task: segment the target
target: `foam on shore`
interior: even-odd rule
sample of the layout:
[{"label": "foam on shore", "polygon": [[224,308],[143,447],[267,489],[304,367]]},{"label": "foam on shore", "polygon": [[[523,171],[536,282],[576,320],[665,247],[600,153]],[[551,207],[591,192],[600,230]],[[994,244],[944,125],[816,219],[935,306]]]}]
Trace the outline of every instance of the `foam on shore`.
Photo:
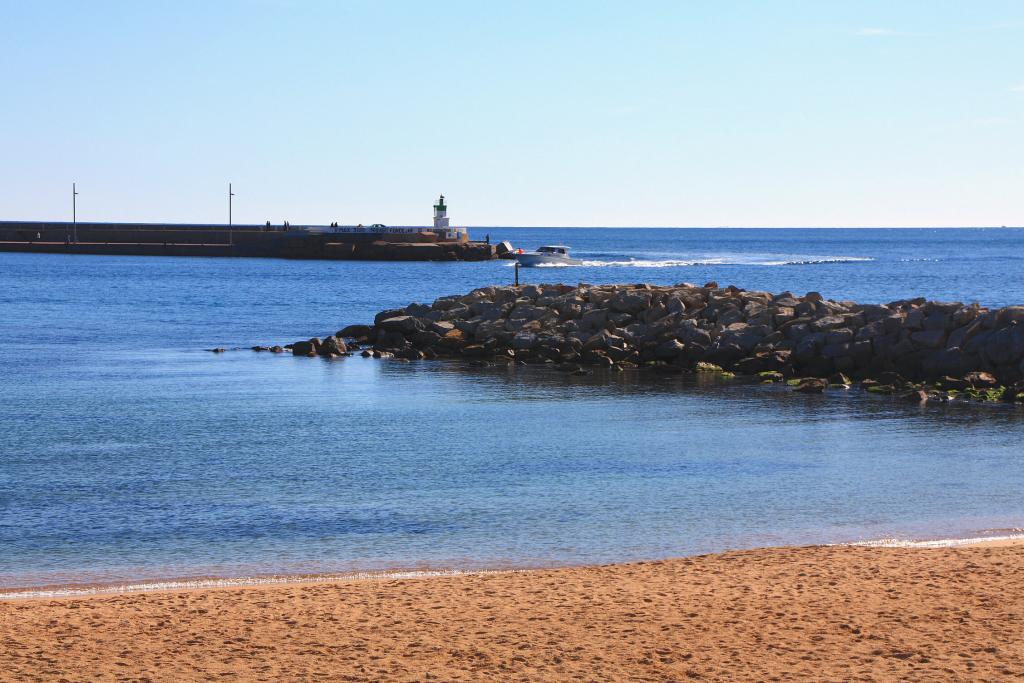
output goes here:
[{"label": "foam on shore", "polygon": [[[521,567],[502,569],[463,569],[441,568],[437,569],[360,571],[316,574],[280,574],[228,577],[202,577],[116,583],[101,583],[81,585],[46,586],[0,589],[0,600],[43,599],[181,590],[237,588],[282,585],[322,584],[343,581],[379,581],[441,577],[498,575],[535,570],[543,567]],[[951,548],[969,546],[996,546],[1024,544],[1024,528],[1008,528],[973,536],[920,540],[893,537],[825,545],[829,547],[904,548],[914,549]]]},{"label": "foam on shore", "polygon": [[217,588],[237,588],[279,585],[314,584],[348,581],[371,580],[375,581],[477,575],[505,574],[526,571],[526,569],[480,570],[435,569],[431,570],[390,570],[321,574],[291,574],[230,577],[214,577],[188,578],[118,583],[0,589],[0,600],[63,598],[68,597],[87,597],[100,595]]},{"label": "foam on shore", "polygon": [[975,536],[920,540],[894,538],[887,538],[853,542],[839,545],[886,548],[950,548],[977,545],[1009,545],[1024,544],[1024,529],[1013,528],[1002,530],[998,533],[986,534]]}]

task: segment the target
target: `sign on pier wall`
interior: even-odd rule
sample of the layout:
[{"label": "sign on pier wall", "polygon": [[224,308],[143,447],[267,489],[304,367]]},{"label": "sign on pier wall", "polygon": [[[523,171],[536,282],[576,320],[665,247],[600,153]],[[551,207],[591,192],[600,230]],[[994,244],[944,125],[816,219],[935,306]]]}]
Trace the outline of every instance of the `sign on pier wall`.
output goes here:
[{"label": "sign on pier wall", "polygon": [[[421,232],[439,232],[439,231],[427,226],[400,226],[396,227],[382,226],[350,226],[328,227],[318,227],[310,226],[304,229],[311,231],[345,234],[413,234]],[[446,228],[440,232],[465,232],[466,228]]]}]

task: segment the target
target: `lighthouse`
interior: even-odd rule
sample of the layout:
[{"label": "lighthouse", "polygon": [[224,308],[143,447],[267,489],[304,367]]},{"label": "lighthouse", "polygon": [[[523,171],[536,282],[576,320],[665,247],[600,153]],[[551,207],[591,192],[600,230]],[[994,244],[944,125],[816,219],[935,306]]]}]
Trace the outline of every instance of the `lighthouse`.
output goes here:
[{"label": "lighthouse", "polygon": [[438,203],[434,205],[434,209],[433,226],[435,231],[439,233],[447,233],[449,230],[449,219],[446,213],[446,208],[444,195],[442,193],[439,198]]},{"label": "lighthouse", "polygon": [[462,227],[450,227],[444,195],[442,193],[434,206],[433,227],[431,231],[438,236],[438,240],[445,241],[468,242],[468,232],[466,228]]}]

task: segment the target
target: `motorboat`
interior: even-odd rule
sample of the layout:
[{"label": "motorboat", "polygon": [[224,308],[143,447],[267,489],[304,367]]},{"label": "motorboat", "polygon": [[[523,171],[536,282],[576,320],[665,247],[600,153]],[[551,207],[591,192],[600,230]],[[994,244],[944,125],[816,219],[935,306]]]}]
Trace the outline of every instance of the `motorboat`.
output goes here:
[{"label": "motorboat", "polygon": [[562,245],[549,245],[540,247],[534,252],[524,252],[520,250],[515,253],[514,257],[519,264],[526,267],[545,265],[583,265],[582,261],[569,257],[569,247]]}]

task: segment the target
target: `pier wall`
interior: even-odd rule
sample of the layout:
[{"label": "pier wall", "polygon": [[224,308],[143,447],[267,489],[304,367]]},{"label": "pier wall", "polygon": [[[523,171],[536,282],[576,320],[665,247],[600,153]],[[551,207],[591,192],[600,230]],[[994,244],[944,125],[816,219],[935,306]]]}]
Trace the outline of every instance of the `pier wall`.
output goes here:
[{"label": "pier wall", "polygon": [[229,228],[225,225],[80,223],[76,226],[68,222],[0,222],[0,251],[87,254],[293,258],[302,259],[411,260],[486,260],[495,258],[495,249],[489,244],[465,241],[439,242],[436,234],[428,232],[398,234],[309,232],[299,229],[286,230],[280,226],[240,225]]}]

